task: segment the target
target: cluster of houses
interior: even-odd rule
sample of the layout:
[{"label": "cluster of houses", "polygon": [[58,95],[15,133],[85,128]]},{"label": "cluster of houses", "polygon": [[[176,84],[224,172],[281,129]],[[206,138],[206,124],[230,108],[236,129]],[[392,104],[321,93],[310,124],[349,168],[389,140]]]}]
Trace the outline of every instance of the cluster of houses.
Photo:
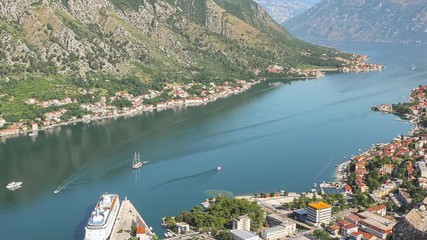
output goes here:
[{"label": "cluster of houses", "polygon": [[[409,161],[406,162],[407,179],[411,181],[417,181],[418,185],[427,191],[427,134],[415,137],[411,136],[407,137],[398,137],[388,144],[379,144],[374,148],[354,157],[353,160],[356,160],[356,173],[357,177],[356,182],[362,192],[366,192],[368,188],[364,181],[367,172],[366,167],[367,162],[376,157],[388,157],[395,161],[399,161],[403,159],[411,158],[416,159],[416,165]],[[402,200],[395,202],[397,206],[403,205],[404,206],[411,202],[410,195],[403,189],[398,186],[403,182],[399,179],[395,181],[388,181],[379,188],[372,192],[371,197],[380,204],[384,196],[388,195],[393,199]],[[410,108],[412,112],[411,117],[414,122],[419,122],[421,117],[426,116],[427,104],[427,86],[420,86],[413,90],[409,101],[413,104]],[[385,164],[379,168],[381,174],[391,173],[393,170],[393,164]],[[386,104],[381,104],[377,109],[383,112],[393,112],[393,107]],[[398,194],[396,198],[390,195],[390,191],[398,189]],[[415,130],[419,129],[418,125]],[[418,171],[418,178],[417,176],[416,171]]]},{"label": "cluster of houses", "polygon": [[27,99],[25,102],[26,104],[31,105],[36,105],[45,108],[55,106],[61,106],[73,103],[77,103],[77,98],[74,98],[72,99],[68,97],[61,100],[55,99],[40,101],[34,98]]},{"label": "cluster of houses", "polygon": [[335,60],[342,62],[346,65],[339,70],[343,72],[345,73],[352,72],[365,72],[382,70],[384,68],[383,65],[379,64],[374,64],[366,63],[365,60],[367,60],[367,56],[362,56],[364,57],[358,57],[352,60],[346,59],[340,57],[336,57]]},{"label": "cluster of houses", "polygon": [[290,75],[296,75],[302,78],[319,78],[324,77],[324,73],[322,71],[314,69],[298,69],[292,68],[288,70],[285,70],[284,67],[277,65],[271,65],[267,68],[267,72],[271,74],[286,73]]},{"label": "cluster of houses", "polygon": [[[368,187],[365,182],[365,178],[367,174],[366,164],[371,160],[377,157],[390,157],[394,161],[400,161],[403,159],[411,157],[417,160],[415,165],[410,161],[406,161],[406,178],[411,181],[417,181],[417,185],[427,190],[427,150],[425,149],[427,146],[427,136],[423,136],[419,137],[398,137],[388,144],[379,144],[374,148],[352,158],[352,159],[356,161],[355,169],[356,177],[356,184],[362,192],[368,192]],[[389,180],[381,185],[378,189],[372,189],[370,196],[375,201],[380,204],[384,203],[383,198],[387,196],[397,200],[393,202],[399,207],[402,205],[407,208],[411,202],[410,194],[403,188],[399,188],[403,181],[402,179],[397,179],[395,180]],[[394,166],[391,164],[384,164],[378,169],[381,174],[392,173]],[[397,194],[395,199],[392,193],[393,190],[398,190]],[[417,176],[416,171],[418,171],[418,178]]]},{"label": "cluster of houses", "polygon": [[[35,119],[26,123],[19,122],[6,124],[4,119],[0,117],[0,137],[15,136],[28,131],[36,131],[40,129],[61,124],[65,124],[71,121],[88,121],[112,117],[122,115],[134,114],[155,109],[158,111],[165,109],[186,106],[195,106],[205,104],[209,102],[214,101],[218,98],[225,97],[245,91],[258,82],[250,82],[243,80],[239,80],[233,84],[226,82],[222,85],[218,86],[210,82],[208,86],[202,86],[199,96],[189,94],[189,90],[195,84],[191,83],[183,86],[175,84],[166,86],[163,91],[168,93],[170,99],[162,102],[153,103],[151,101],[163,93],[152,89],[146,94],[135,96],[123,91],[117,92],[112,96],[108,97],[102,96],[99,101],[92,103],[81,103],[80,107],[88,113],[78,119],[75,115],[68,119],[63,119],[63,115],[67,112],[67,104],[79,103],[78,98],[65,98],[61,100],[55,99],[40,101],[34,98],[27,99],[25,103],[29,105],[35,105],[42,108],[55,107],[62,107],[58,110],[44,113],[42,118]],[[133,104],[131,107],[124,107],[120,109],[107,103],[121,99],[126,99]],[[79,92],[83,94],[94,93],[83,89]]]},{"label": "cluster of houses", "polygon": [[335,223],[327,227],[327,231],[332,235],[336,237],[340,237],[341,236],[347,239],[361,240],[365,240],[386,239],[392,235],[394,225],[396,224],[396,220],[386,217],[386,205],[379,205],[374,207],[368,208],[363,212],[357,213],[351,213],[339,220]]},{"label": "cluster of houses", "polygon": [[245,215],[233,219],[232,229],[231,232],[234,240],[259,240],[261,235],[262,239],[266,240],[270,240],[283,239],[287,237],[291,236],[297,232],[296,223],[292,221],[288,220],[280,216],[275,214],[270,214],[272,215],[267,215],[266,220],[269,227],[265,228],[261,231],[259,235],[251,231],[250,226],[251,221],[249,217]]}]

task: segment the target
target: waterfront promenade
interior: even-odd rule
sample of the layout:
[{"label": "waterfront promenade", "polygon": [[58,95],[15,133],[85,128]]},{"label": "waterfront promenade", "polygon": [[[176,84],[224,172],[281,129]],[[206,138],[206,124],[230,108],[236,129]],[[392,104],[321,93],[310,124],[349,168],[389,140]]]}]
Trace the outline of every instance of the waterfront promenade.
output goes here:
[{"label": "waterfront promenade", "polygon": [[139,213],[130,201],[126,198],[122,201],[118,215],[111,234],[111,239],[129,239],[132,235],[132,226],[139,227],[143,227],[143,232],[141,235],[140,239],[153,239],[153,233],[147,225]]}]

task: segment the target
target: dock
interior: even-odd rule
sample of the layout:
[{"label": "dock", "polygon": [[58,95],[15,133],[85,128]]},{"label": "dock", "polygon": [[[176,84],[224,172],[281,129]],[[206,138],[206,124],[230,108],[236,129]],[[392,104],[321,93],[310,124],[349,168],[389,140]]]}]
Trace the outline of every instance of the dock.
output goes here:
[{"label": "dock", "polygon": [[136,209],[130,201],[126,198],[122,202],[112,231],[110,239],[129,239],[132,235],[132,226],[137,227],[136,233],[140,240],[149,240],[154,239],[154,234]]}]

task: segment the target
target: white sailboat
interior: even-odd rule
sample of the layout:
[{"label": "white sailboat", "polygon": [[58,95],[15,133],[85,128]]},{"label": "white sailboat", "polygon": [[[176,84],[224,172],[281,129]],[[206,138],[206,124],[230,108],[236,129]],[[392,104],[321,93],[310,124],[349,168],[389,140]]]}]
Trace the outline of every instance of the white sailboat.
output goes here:
[{"label": "white sailboat", "polygon": [[143,163],[140,160],[140,154],[135,152],[135,156],[133,160],[132,167],[133,169],[137,169],[141,167],[142,167]]}]

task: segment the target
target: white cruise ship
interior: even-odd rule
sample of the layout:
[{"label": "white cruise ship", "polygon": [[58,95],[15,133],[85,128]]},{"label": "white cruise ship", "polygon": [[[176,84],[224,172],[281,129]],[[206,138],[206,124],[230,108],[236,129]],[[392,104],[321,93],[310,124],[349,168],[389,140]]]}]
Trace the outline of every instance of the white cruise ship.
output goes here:
[{"label": "white cruise ship", "polygon": [[117,194],[112,194],[104,193],[100,198],[92,213],[88,220],[87,224],[85,228],[85,240],[105,240],[109,238],[120,207],[120,203],[119,198]]}]

